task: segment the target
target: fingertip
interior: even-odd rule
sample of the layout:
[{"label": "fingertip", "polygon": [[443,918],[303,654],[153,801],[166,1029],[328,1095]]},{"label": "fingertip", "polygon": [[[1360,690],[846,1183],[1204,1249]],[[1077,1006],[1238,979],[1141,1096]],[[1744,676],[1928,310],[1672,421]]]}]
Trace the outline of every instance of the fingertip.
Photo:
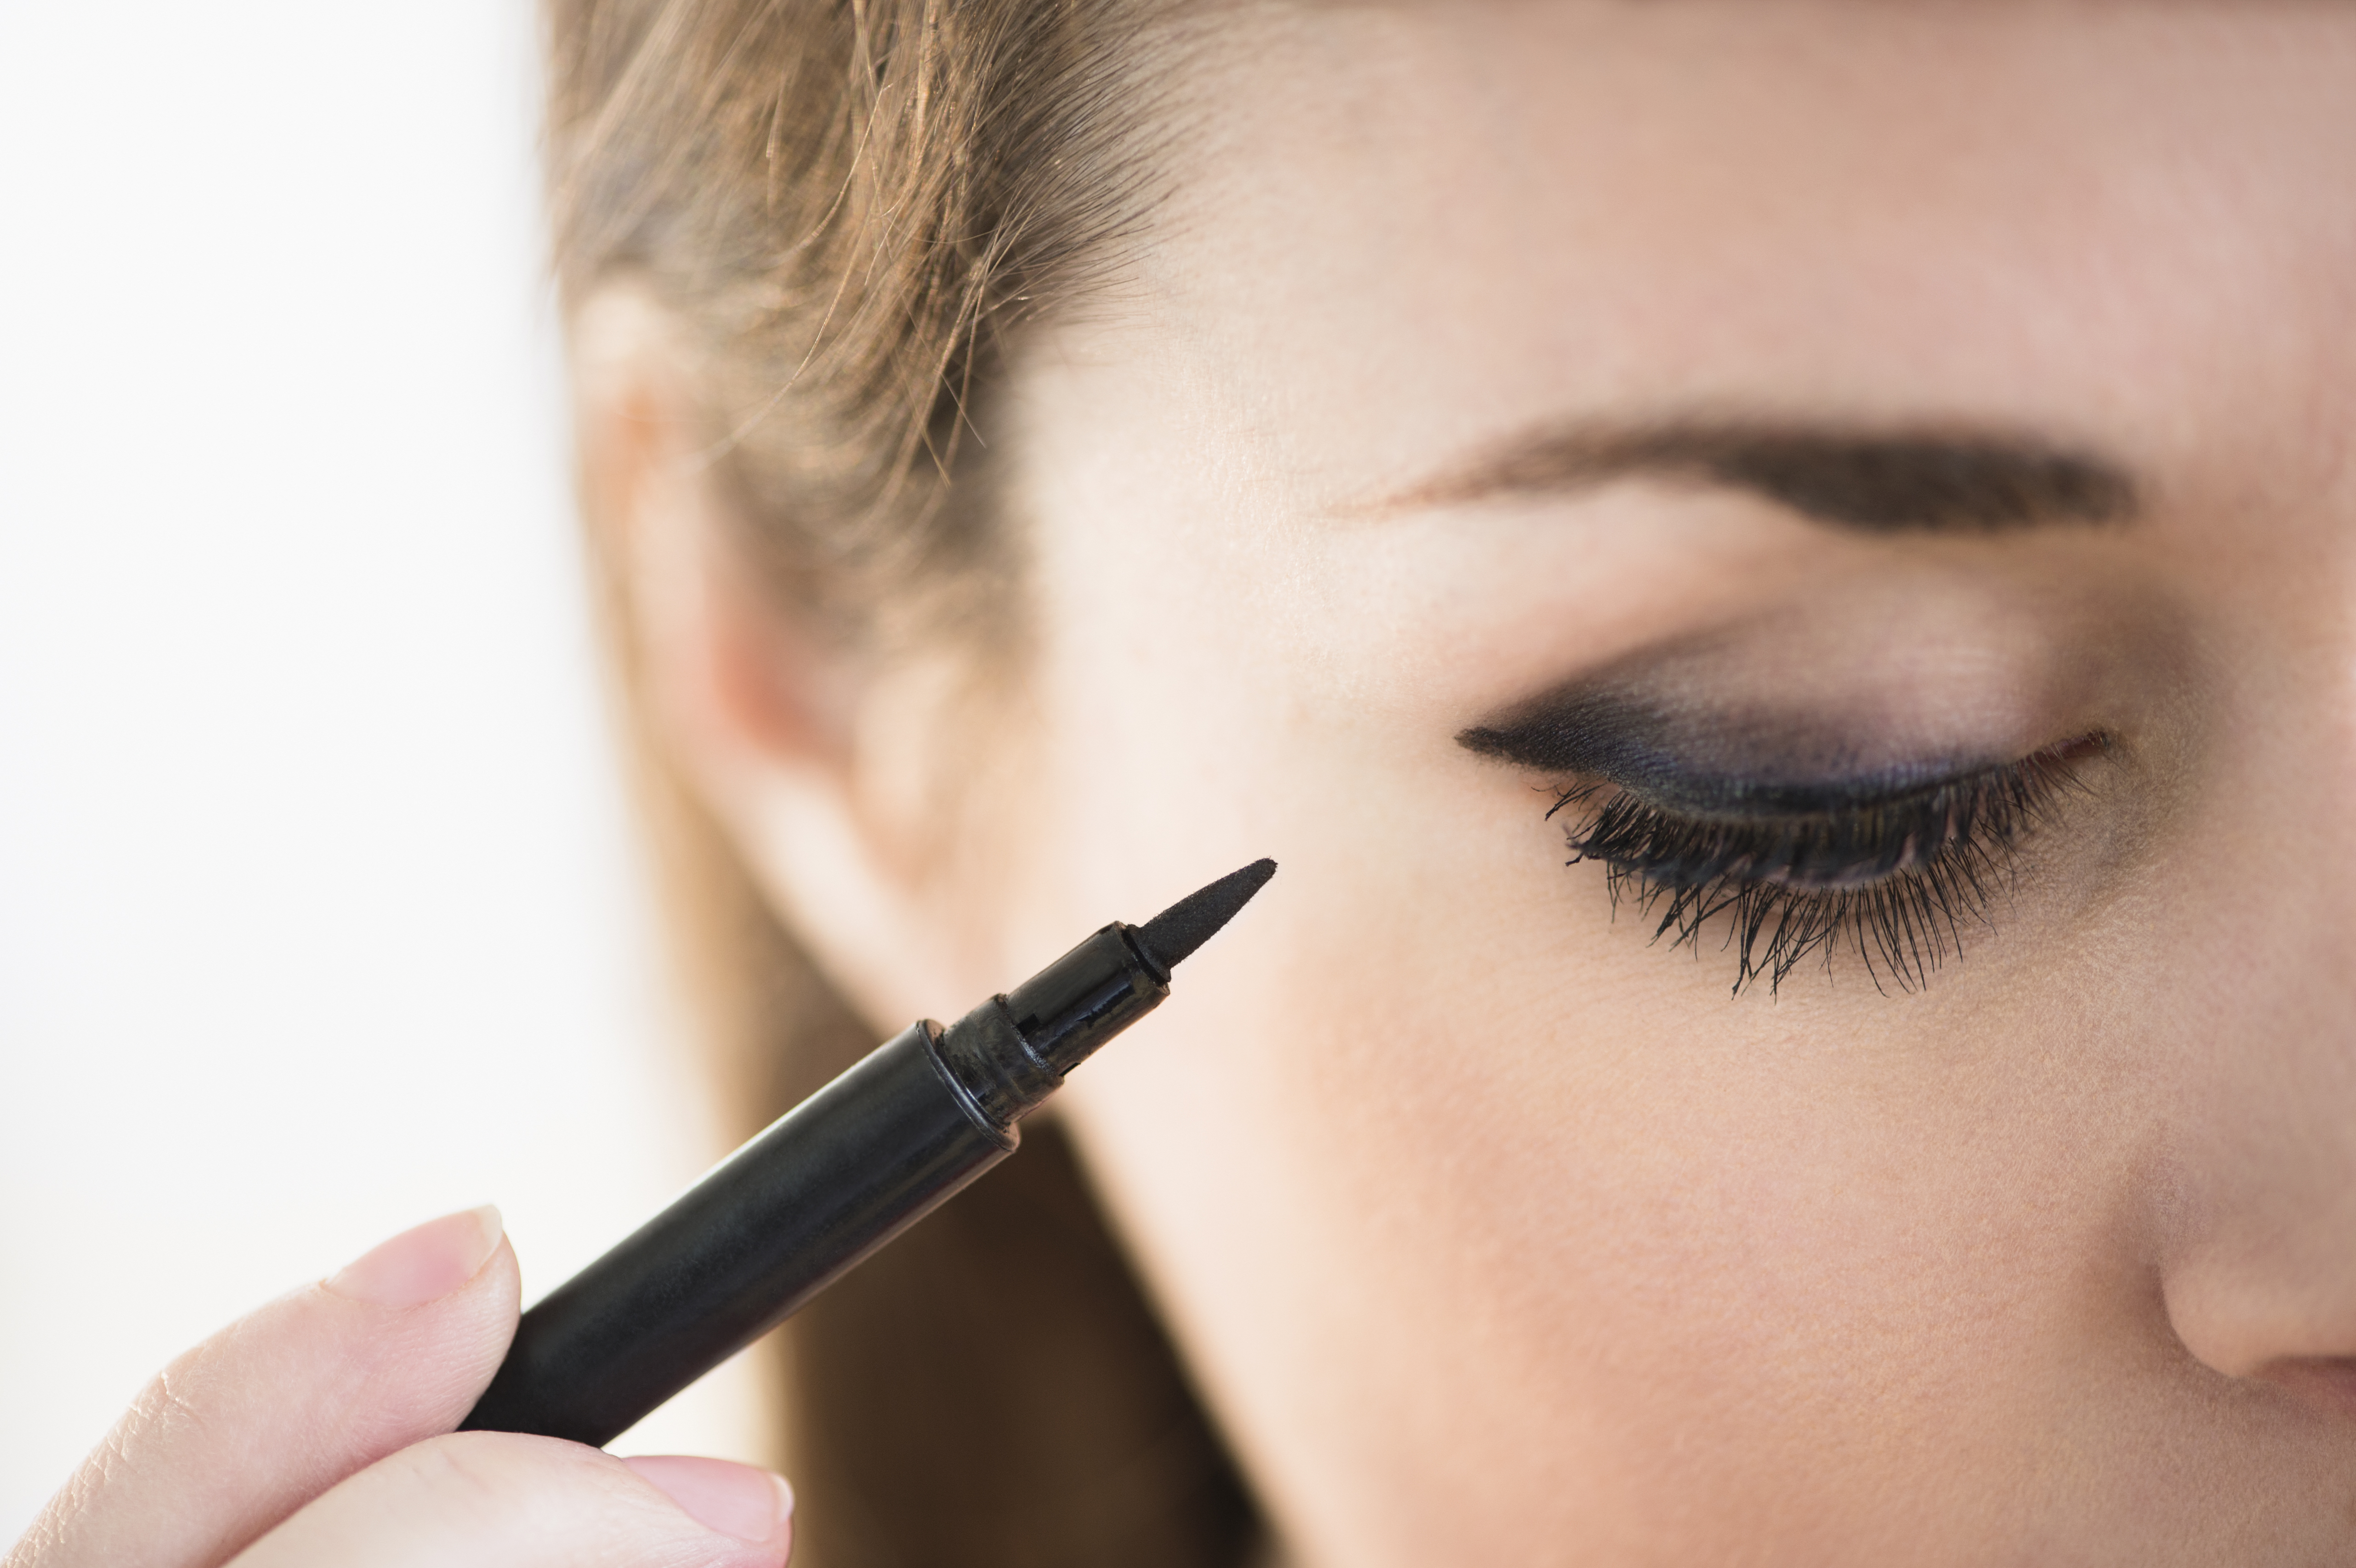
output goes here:
[{"label": "fingertip", "polygon": [[178,1357],[133,1407],[72,1484],[76,1517],[103,1513],[106,1549],[84,1553],[89,1562],[189,1562],[175,1542],[251,1541],[322,1494],[391,1455],[451,1430],[475,1403],[513,1336],[521,1283],[498,1209],[486,1208],[442,1217],[389,1240],[328,1278],[279,1297]]},{"label": "fingertip", "polygon": [[421,1305],[448,1295],[477,1277],[501,1249],[505,1240],[503,1219],[497,1207],[487,1205],[426,1221],[381,1243],[324,1281],[326,1290],[347,1298],[394,1310]]},{"label": "fingertip", "polygon": [[626,1458],[622,1462],[704,1527],[747,1543],[777,1547],[781,1551],[789,1544],[794,1498],[790,1486],[782,1476],[753,1466],[717,1459],[676,1455],[648,1455]]}]

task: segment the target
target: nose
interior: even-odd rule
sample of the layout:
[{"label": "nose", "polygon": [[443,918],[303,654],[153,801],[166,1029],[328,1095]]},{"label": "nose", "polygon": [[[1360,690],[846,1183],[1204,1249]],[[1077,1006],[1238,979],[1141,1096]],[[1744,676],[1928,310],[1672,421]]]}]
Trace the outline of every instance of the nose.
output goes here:
[{"label": "nose", "polygon": [[2265,1380],[2356,1412],[2356,1001],[2345,952],[2321,952],[2323,932],[2310,929],[2304,963],[2283,965],[2258,984],[2227,988],[2255,1007],[2212,1020],[2209,1069],[2190,1087],[2178,1121],[2176,1222],[2161,1280],[2168,1318],[2182,1345],[2201,1362],[2232,1379]]},{"label": "nose", "polygon": [[2333,1392],[2356,1409],[2356,1149],[2293,1133],[2270,1150],[2245,1150],[2232,1158],[2242,1191],[2227,1203],[2209,1202],[2163,1281],[2169,1322],[2181,1343],[2197,1359],[2232,1379],[2265,1379],[2295,1389]]},{"label": "nose", "polygon": [[2329,660],[2307,648],[2270,667],[2270,678],[2237,693],[2232,759],[2222,763],[2233,808],[2205,813],[2206,848],[2170,865],[2185,881],[2168,904],[2172,961],[2152,974],[2153,1023],[2183,1054],[2166,1053],[2183,1072],[2169,1087],[2167,1240],[2158,1258],[2167,1318],[2184,1348],[2215,1372],[2311,1395],[2356,1416],[2356,815],[2345,808],[2356,767],[2356,630],[2344,612],[2356,572],[2327,574],[2327,603],[2307,627],[2328,628]]}]

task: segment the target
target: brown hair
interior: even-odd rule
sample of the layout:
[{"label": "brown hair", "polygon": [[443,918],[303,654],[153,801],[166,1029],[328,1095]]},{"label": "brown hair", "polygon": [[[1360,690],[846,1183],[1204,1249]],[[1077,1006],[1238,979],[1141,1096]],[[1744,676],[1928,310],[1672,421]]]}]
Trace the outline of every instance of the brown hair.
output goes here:
[{"label": "brown hair", "polygon": [[[626,277],[660,302],[692,350],[697,413],[741,536],[734,542],[769,604],[837,640],[884,637],[916,606],[932,632],[1001,646],[1015,591],[1014,552],[970,436],[1005,366],[1008,331],[1108,276],[1150,195],[1144,0],[545,0],[550,66],[548,153],[558,277],[569,309]],[[1202,1568],[1242,1561],[1258,1535],[1251,1505],[1088,1194],[1068,1148],[1051,1125],[1031,1129],[1023,1154],[799,1315],[785,1330],[787,1459],[799,1492],[797,1563],[814,1568],[1121,1564],[1125,1568]],[[847,1064],[872,1041],[770,913],[736,855],[655,741],[638,681],[618,543],[592,486],[584,500],[677,950],[747,1132]],[[967,1353],[983,1342],[1028,1346],[1012,1362]]]}]

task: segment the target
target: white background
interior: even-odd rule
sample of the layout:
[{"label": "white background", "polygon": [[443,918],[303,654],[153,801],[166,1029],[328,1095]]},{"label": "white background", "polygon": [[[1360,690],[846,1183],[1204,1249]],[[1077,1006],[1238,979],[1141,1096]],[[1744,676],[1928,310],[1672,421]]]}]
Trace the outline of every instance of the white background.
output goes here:
[{"label": "white background", "polygon": [[[487,1200],[503,1206],[533,1295],[627,1230],[715,1153],[662,1004],[590,660],[531,161],[534,66],[528,0],[74,5],[0,5],[0,1542],[10,1541],[153,1369],[222,1321],[431,1215]],[[620,1447],[742,1453],[751,1439],[742,1387],[691,1394]]]}]

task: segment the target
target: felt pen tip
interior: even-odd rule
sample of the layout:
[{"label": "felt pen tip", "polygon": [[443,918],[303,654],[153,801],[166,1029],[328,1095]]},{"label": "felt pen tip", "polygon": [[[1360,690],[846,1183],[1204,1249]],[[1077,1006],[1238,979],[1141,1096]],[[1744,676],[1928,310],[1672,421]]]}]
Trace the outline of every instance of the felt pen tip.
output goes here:
[{"label": "felt pen tip", "polygon": [[1166,973],[1198,950],[1221,929],[1255,896],[1278,870],[1274,860],[1263,858],[1219,879],[1174,904],[1137,930],[1135,940],[1147,956]]}]

